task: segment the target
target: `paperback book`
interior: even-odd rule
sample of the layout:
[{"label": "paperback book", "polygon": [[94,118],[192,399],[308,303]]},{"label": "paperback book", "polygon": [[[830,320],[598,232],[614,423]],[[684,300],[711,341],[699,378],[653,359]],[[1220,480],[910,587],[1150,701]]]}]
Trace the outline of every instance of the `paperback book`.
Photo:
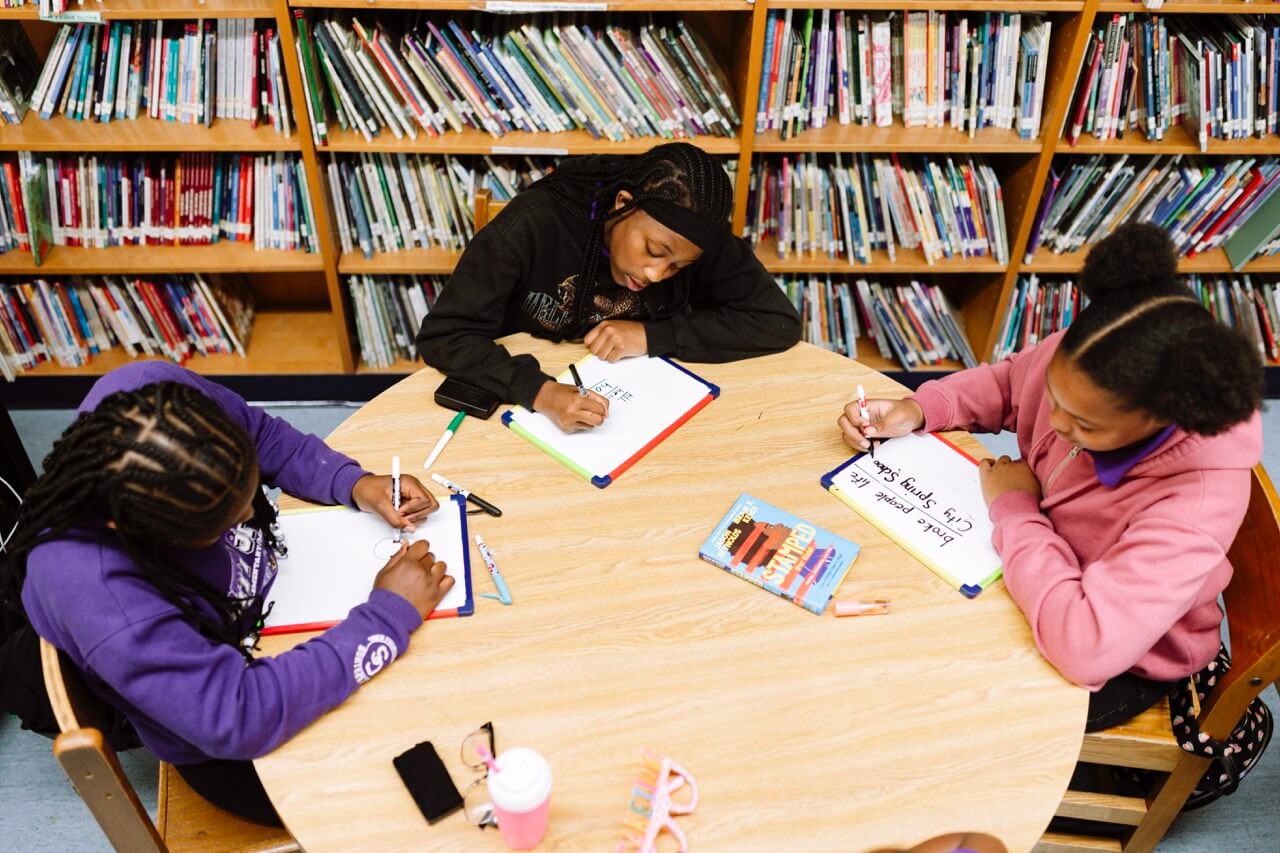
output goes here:
[{"label": "paperback book", "polygon": [[860,546],[744,492],[738,498],[698,551],[701,558],[817,614],[824,611],[860,551]]}]

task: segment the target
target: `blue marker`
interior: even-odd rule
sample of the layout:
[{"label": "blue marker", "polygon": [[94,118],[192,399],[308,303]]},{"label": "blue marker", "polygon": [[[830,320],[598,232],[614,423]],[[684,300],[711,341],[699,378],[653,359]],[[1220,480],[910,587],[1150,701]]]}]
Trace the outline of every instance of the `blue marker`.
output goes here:
[{"label": "blue marker", "polygon": [[476,544],[481,555],[490,572],[497,591],[499,595],[485,594],[479,596],[498,600],[504,605],[511,605],[513,600],[504,579],[499,570],[493,558],[492,554],[478,532],[475,536]]}]

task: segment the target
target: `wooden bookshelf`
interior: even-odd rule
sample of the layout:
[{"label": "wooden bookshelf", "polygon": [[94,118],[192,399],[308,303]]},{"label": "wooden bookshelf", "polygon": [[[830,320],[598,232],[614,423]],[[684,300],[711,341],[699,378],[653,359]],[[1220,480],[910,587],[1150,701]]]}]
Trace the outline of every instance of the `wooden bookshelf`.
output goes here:
[{"label": "wooden bookshelf", "polygon": [[835,258],[816,254],[789,255],[784,257],[778,255],[776,241],[772,236],[761,240],[756,249],[756,256],[770,273],[880,275],[894,273],[922,274],[1003,273],[1007,266],[991,258],[943,258],[932,264],[927,262],[921,250],[896,248],[894,261],[889,259],[887,251],[873,250],[869,264],[850,264],[844,255]]},{"label": "wooden bookshelf", "polygon": [[[934,276],[956,297],[973,348],[981,360],[990,354],[1019,274],[1078,274],[1085,253],[1057,255],[1040,248],[1027,264],[1020,262],[1055,154],[1197,154],[1199,148],[1181,126],[1172,127],[1161,142],[1148,142],[1137,132],[1104,143],[1083,135],[1075,147],[1058,138],[1088,36],[1098,16],[1116,13],[1193,14],[1280,14],[1280,3],[1230,0],[1169,0],[1157,11],[1128,0],[1044,0],[1016,6],[1019,11],[1054,16],[1041,135],[1024,140],[1013,130],[984,129],[971,136],[951,128],[925,128],[841,126],[835,121],[784,140],[776,131],[756,134],[754,124],[769,10],[1002,12],[1015,7],[992,0],[632,0],[541,3],[516,0],[184,0],[92,0],[70,11],[98,13],[103,20],[245,17],[273,19],[281,35],[286,78],[298,127],[289,139],[267,126],[251,129],[245,121],[219,120],[210,129],[147,119],[100,124],[30,116],[18,127],[0,125],[0,151],[81,152],[298,151],[308,180],[321,244],[319,254],[254,251],[251,244],[227,243],[205,247],[124,247],[102,250],[56,247],[38,269],[27,252],[0,255],[0,275],[149,274],[188,272],[246,272],[268,308],[258,314],[248,358],[221,356],[192,359],[194,369],[215,374],[402,374],[418,368],[413,361],[400,361],[385,370],[360,366],[344,278],[356,274],[448,274],[461,252],[437,249],[378,254],[371,259],[339,250],[330,217],[332,209],[321,154],[372,152],[465,155],[495,154],[569,156],[593,153],[637,154],[665,140],[650,138],[611,143],[577,130],[559,134],[514,132],[497,138],[478,130],[399,140],[386,131],[373,141],[330,125],[328,146],[317,148],[311,135],[295,46],[294,10],[355,11],[366,24],[385,12],[420,10],[469,15],[486,10],[612,12],[676,12],[688,14],[727,73],[743,126],[733,138],[699,137],[688,141],[737,163],[734,222],[739,231],[745,221],[750,171],[755,154],[852,152],[984,155],[1001,177],[1012,263],[1002,264],[989,258],[945,259],[928,265],[919,251],[875,252],[870,264],[849,264],[846,257],[805,256],[778,258],[774,240],[763,240],[757,254],[770,273]],[[1212,156],[1280,155],[1280,137],[1231,141],[1211,140],[1205,153]],[[0,20],[20,20],[40,52],[47,50],[59,23],[38,21],[35,5],[0,10]],[[1180,272],[1231,273],[1221,249],[1180,262]],[[76,371],[46,366],[28,375],[36,377],[102,373],[127,358],[118,352]],[[882,358],[868,339],[859,342],[858,360],[901,377],[901,366]],[[1280,258],[1263,258],[1246,265],[1245,272],[1280,272]],[[286,311],[274,306],[282,301],[310,305],[312,310]],[[954,370],[958,364],[915,370],[915,374]]]},{"label": "wooden bookshelf", "polygon": [[[328,374],[341,372],[341,362],[333,338],[333,321],[329,311],[258,310],[255,317],[246,357],[225,354],[195,355],[184,365],[200,373],[214,375],[286,374]],[[33,377],[80,375],[100,375],[132,361],[122,347],[116,347],[106,353],[94,356],[89,364],[81,368],[66,368],[54,363],[46,363],[22,375]]]},{"label": "wooden bookshelf", "polygon": [[[583,12],[633,12],[655,11],[678,12],[702,11],[709,12],[749,12],[752,8],[752,0],[594,0],[565,0],[561,2],[537,2],[533,0],[425,0],[376,0],[377,10],[388,10],[493,11],[509,12],[516,8],[518,14],[532,14],[540,12],[569,12],[579,9]],[[292,0],[290,5],[297,8],[344,8],[370,10],[373,0]]]},{"label": "wooden bookshelf", "polygon": [[[1248,262],[1238,271],[1233,270],[1225,251],[1220,248],[1191,257],[1180,258],[1177,269],[1180,274],[1227,274],[1280,273],[1280,256],[1273,256],[1256,258]],[[1042,246],[1034,253],[1029,263],[1019,264],[1020,273],[1055,274],[1077,274],[1083,269],[1087,248],[1068,253],[1055,253]]]},{"label": "wooden bookshelf", "polygon": [[977,132],[972,136],[950,127],[940,128],[904,127],[895,116],[895,123],[888,127],[870,127],[830,123],[824,128],[803,131],[788,139],[782,139],[779,131],[773,130],[756,135],[752,148],[754,153],[787,152],[791,153],[810,152],[830,153],[839,152],[876,152],[973,154],[986,152],[999,153],[1038,153],[1044,145],[1040,139],[1021,139],[1015,130],[988,128]]},{"label": "wooden bookshelf", "polygon": [[189,152],[208,151],[233,152],[300,151],[301,143],[296,132],[287,138],[268,125],[262,124],[254,129],[244,120],[216,120],[210,128],[140,117],[134,120],[114,120],[108,123],[72,120],[60,114],[45,120],[29,111],[21,125],[0,127],[0,151],[79,152],[145,152],[162,151]]},{"label": "wooden bookshelf", "polygon": [[514,131],[497,138],[484,131],[469,128],[457,133],[451,131],[439,137],[431,137],[419,128],[417,138],[397,138],[387,130],[369,142],[357,130],[330,129],[328,145],[320,148],[318,152],[365,152],[445,154],[452,155],[482,154],[501,155],[569,156],[594,153],[637,154],[645,152],[656,145],[674,141],[688,142],[712,154],[737,156],[740,150],[738,137],[714,137],[702,136],[678,139],[647,137],[615,142],[596,140],[585,130],[575,130],[556,133],[537,133]]},{"label": "wooden bookshelf", "polygon": [[0,275],[54,276],[79,275],[153,274],[195,272],[224,273],[276,273],[322,271],[325,263],[319,254],[290,251],[257,251],[251,243],[224,241],[213,245],[191,246],[120,246],[103,249],[79,248],[59,246],[53,248],[40,266],[36,266],[31,253],[15,251],[0,255]]},{"label": "wooden bookshelf", "polygon": [[1165,132],[1163,140],[1149,141],[1141,134],[1134,131],[1127,132],[1121,139],[1098,140],[1091,135],[1082,134],[1074,146],[1069,145],[1065,139],[1058,141],[1056,150],[1057,154],[1124,154],[1147,155],[1170,154],[1200,154],[1220,156],[1246,157],[1280,155],[1280,136],[1229,140],[1209,139],[1205,151],[1201,152],[1198,143],[1181,124],[1172,126]]},{"label": "wooden bookshelf", "polygon": [[422,274],[446,274],[451,273],[462,252],[436,247],[429,249],[412,249],[403,251],[377,253],[371,258],[366,258],[358,251],[342,253],[338,261],[337,270],[340,275],[368,274],[373,275]]},{"label": "wooden bookshelf", "polygon": [[[68,12],[72,17],[84,15],[98,15],[101,20],[230,18],[271,18],[276,16],[272,0],[200,0],[194,2],[179,0],[106,0],[102,2],[91,1],[81,4],[69,4]],[[38,8],[34,3],[20,7],[0,9],[0,19],[39,20]]]}]

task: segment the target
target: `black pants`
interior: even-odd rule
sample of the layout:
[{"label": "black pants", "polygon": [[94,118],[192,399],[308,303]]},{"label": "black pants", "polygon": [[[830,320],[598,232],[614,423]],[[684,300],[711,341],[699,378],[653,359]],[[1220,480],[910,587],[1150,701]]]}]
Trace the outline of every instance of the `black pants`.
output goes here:
[{"label": "black pants", "polygon": [[1137,716],[1160,701],[1173,689],[1174,683],[1154,681],[1129,673],[1124,673],[1111,679],[1098,691],[1091,694],[1085,732],[1097,732],[1125,722]]},{"label": "black pants", "polygon": [[213,760],[202,763],[187,765],[173,765],[175,769],[187,784],[202,797],[214,805],[247,820],[267,826],[282,827],[282,823],[267,795],[254,766],[250,761]]}]

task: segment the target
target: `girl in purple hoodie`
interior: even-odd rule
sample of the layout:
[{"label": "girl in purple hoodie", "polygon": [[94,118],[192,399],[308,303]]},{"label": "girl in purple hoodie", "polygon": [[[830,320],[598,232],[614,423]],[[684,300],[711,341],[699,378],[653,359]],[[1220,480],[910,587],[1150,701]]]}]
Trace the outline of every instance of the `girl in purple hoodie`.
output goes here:
[{"label": "girl in purple hoodie", "polygon": [[[76,665],[93,691],[127,720],[143,745],[174,766],[192,788],[214,803],[249,819],[279,826],[277,817],[251,764],[338,704],[406,648],[409,639],[453,583],[422,541],[403,548],[380,572],[368,599],[330,630],[274,658],[254,658],[252,651],[276,568],[275,512],[262,489],[268,484],[310,501],[361,508],[410,531],[439,505],[413,476],[401,477],[401,510],[393,509],[390,477],[373,475],[320,441],[248,405],[238,395],[179,367],[159,361],[122,367],[99,379],[45,462],[45,472],[27,493],[0,577],[0,606],[23,613],[36,633],[54,644]],[[39,672],[34,637],[19,645],[10,640],[7,670]]]},{"label": "girl in purple hoodie", "polygon": [[1260,461],[1262,372],[1258,351],[1238,332],[1217,322],[1177,277],[1174,248],[1162,228],[1127,223],[1090,250],[1079,285],[1091,301],[1069,328],[999,363],[979,366],[924,385],[909,399],[868,401],[869,419],[861,418],[854,403],[838,419],[847,443],[862,451],[871,439],[898,436],[917,430],[1014,431],[1022,458],[983,461],[980,476],[1009,593],[1025,615],[1040,651],[1065,677],[1092,690],[1086,730],[1096,731],[1124,722],[1156,703],[1179,681],[1205,668],[1218,654],[1222,612],[1216,600],[1233,573],[1226,554],[1244,518],[1250,495],[1250,470]]}]

